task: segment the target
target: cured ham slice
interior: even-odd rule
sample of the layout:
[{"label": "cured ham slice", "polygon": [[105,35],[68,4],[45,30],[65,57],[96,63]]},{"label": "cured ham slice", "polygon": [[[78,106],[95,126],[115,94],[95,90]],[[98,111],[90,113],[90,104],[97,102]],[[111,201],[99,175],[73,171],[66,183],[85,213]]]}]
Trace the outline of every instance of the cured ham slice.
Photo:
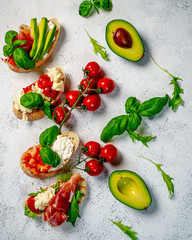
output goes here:
[{"label": "cured ham slice", "polygon": [[57,193],[52,199],[49,204],[49,206],[45,209],[44,216],[44,221],[48,221],[50,225],[54,226],[58,226],[62,224],[67,218],[66,213],[70,205],[74,194],[78,185],[79,181],[81,177],[79,173],[76,172],[67,182],[63,184]]}]

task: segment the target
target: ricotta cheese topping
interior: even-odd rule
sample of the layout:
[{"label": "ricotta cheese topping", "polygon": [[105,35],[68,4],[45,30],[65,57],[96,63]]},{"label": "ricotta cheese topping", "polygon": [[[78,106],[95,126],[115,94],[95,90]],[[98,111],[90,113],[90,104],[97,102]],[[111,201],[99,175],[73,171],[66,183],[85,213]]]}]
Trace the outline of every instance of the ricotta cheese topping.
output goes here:
[{"label": "ricotta cheese topping", "polygon": [[53,82],[52,90],[53,89],[58,91],[62,91],[63,93],[64,89],[64,79],[65,77],[61,71],[57,68],[52,68],[50,69],[46,69],[48,70],[48,74],[47,74],[51,79]]},{"label": "ricotta cheese topping", "polygon": [[[53,21],[49,21],[48,23],[47,34],[51,31],[55,24]],[[56,40],[55,39],[55,35],[53,39],[52,41]]]},{"label": "ricotta cheese topping", "polygon": [[57,153],[59,155],[60,159],[60,164],[55,168],[50,168],[49,172],[50,171],[56,170],[62,167],[65,163],[67,159],[71,157],[72,153],[73,153],[74,145],[71,139],[68,138],[61,135],[58,135],[56,139],[51,147],[51,149]]},{"label": "ricotta cheese topping", "polygon": [[35,85],[32,85],[32,92],[41,94],[43,98],[50,102],[52,101],[52,99],[48,97],[46,97],[43,93],[43,89],[39,88],[37,83],[36,81]]},{"label": "ricotta cheese topping", "polygon": [[35,200],[35,208],[40,210],[42,211],[44,210],[46,206],[48,206],[50,201],[55,195],[55,189],[51,187],[47,187],[49,188],[43,192],[38,193],[38,195],[34,198]]}]

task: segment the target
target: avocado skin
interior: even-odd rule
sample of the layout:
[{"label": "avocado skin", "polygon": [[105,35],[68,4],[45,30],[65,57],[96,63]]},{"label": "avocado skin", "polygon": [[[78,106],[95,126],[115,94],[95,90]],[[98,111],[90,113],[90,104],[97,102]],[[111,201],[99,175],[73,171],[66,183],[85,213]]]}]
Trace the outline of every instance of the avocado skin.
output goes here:
[{"label": "avocado skin", "polygon": [[41,55],[44,48],[45,43],[47,34],[48,22],[47,18],[43,17],[42,19],[41,17],[41,21],[39,25],[39,34],[38,45],[34,58],[32,59],[36,62],[40,60],[41,60]]},{"label": "avocado skin", "polygon": [[[109,188],[113,196],[119,201],[127,206],[128,206],[134,209],[139,210],[145,210],[151,205],[152,201],[152,199],[149,191],[145,183],[141,177],[137,174],[134,172],[127,170],[119,170],[112,172],[109,178]],[[137,183],[142,183],[143,187],[148,200],[148,204],[146,206],[142,207],[138,207],[128,201],[128,199],[120,197],[122,194],[119,192],[115,192],[116,187],[117,183],[121,178],[122,176],[127,177],[128,177],[129,179],[130,175],[135,176],[135,178],[137,181]],[[121,177],[118,176],[122,175],[121,176]],[[134,203],[134,198],[133,201]]]},{"label": "avocado skin", "polygon": [[34,18],[30,20],[32,21],[31,22],[30,26],[32,30],[33,34],[33,38],[34,38],[33,44],[29,54],[29,56],[32,60],[36,52],[38,46],[38,42],[39,34],[37,20],[38,19]]},{"label": "avocado skin", "polygon": [[[139,35],[139,34],[132,24],[124,20],[120,19],[116,19],[109,22],[106,27],[106,33],[105,35],[106,41],[109,47],[114,53],[123,58],[130,61],[136,62],[140,60],[140,59],[144,57],[144,48],[143,43]],[[132,47],[128,49],[123,49],[125,48],[120,47],[114,42],[113,37],[114,32],[119,28],[123,28],[131,35],[132,39]]]}]

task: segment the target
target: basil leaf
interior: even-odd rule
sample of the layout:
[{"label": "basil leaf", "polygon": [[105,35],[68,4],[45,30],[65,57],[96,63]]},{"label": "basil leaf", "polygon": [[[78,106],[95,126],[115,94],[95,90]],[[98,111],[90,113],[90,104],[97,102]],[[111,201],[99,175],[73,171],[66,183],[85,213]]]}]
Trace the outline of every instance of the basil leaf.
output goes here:
[{"label": "basil leaf", "polygon": [[123,115],[116,117],[110,120],[109,122],[103,130],[101,134],[100,139],[104,142],[105,142],[109,141],[112,137],[116,135],[121,135],[126,129],[127,131],[128,121],[128,116],[126,115]]},{"label": "basil leaf", "polygon": [[49,118],[52,119],[52,112],[50,107],[45,107],[44,110],[45,115]]},{"label": "basil leaf", "polygon": [[139,106],[140,106],[140,102],[134,97],[129,97],[126,101],[125,105],[125,109],[127,114],[132,112],[136,112],[137,111]]},{"label": "basil leaf", "polygon": [[84,1],[80,4],[79,9],[79,15],[84,16],[82,17],[87,17],[90,13],[93,6],[92,2],[90,1]]},{"label": "basil leaf", "polygon": [[12,30],[8,31],[5,35],[5,43],[8,44],[12,43],[13,39],[19,34],[15,31]]},{"label": "basil leaf", "polygon": [[51,166],[54,167],[58,166],[60,163],[60,158],[58,154],[56,152],[52,151],[52,149],[48,147],[43,147],[40,151],[40,155],[43,163]]},{"label": "basil leaf", "polygon": [[25,40],[16,40],[12,43],[13,47],[24,45],[23,44],[27,43],[27,41]]},{"label": "basil leaf", "polygon": [[128,127],[131,131],[135,131],[139,126],[141,124],[142,120],[141,116],[137,113],[135,112],[131,113],[128,115]]},{"label": "basil leaf", "polygon": [[14,48],[12,44],[8,44],[10,45],[4,45],[3,49],[3,53],[5,57],[8,57],[12,55],[14,50]]},{"label": "basil leaf", "polygon": [[57,126],[53,126],[49,128],[48,128],[40,134],[39,141],[42,146],[48,146],[52,145],[52,144],[56,138],[59,133],[59,130]]},{"label": "basil leaf", "polygon": [[141,116],[143,116],[150,117],[155,115],[159,113],[164,107],[167,103],[169,98],[168,98],[167,94],[165,97],[160,97],[152,98],[144,102],[140,105],[138,109]]},{"label": "basil leaf", "polygon": [[20,104],[25,107],[29,109],[32,109],[40,106],[43,102],[43,98],[40,94],[32,92],[28,92],[30,93],[27,93],[21,96],[20,100]]},{"label": "basil leaf", "polygon": [[53,104],[51,102],[44,100],[43,105],[45,107],[49,107]]},{"label": "basil leaf", "polygon": [[35,62],[29,58],[28,54],[24,49],[20,48],[16,48],[13,53],[13,58],[17,66],[26,70],[30,69],[34,69],[35,67]]},{"label": "basil leaf", "polygon": [[93,0],[94,5],[95,5],[99,8],[104,9],[102,10],[107,10],[107,11],[111,10],[112,6],[112,1],[110,0]]}]

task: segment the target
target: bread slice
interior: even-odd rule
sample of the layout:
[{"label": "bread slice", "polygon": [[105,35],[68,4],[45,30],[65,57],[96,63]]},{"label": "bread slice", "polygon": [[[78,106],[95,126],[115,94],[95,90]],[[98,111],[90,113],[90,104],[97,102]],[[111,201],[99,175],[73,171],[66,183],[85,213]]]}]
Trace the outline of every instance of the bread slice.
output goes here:
[{"label": "bread slice", "polygon": [[34,69],[25,70],[25,69],[20,68],[16,66],[11,65],[10,63],[6,62],[7,63],[9,68],[13,71],[15,72],[22,73],[30,72],[35,70],[41,66],[45,63],[46,63],[48,59],[49,59],[52,54],[54,50],[59,37],[60,31],[60,25],[57,19],[55,18],[48,20],[48,22],[51,21],[57,26],[55,34],[55,39],[54,39],[50,48],[47,54],[46,53],[46,57],[41,59],[41,60],[35,63],[36,65]]},{"label": "bread slice", "polygon": [[[26,167],[26,165],[23,159],[24,154],[30,153],[32,150],[32,148],[29,148],[22,156],[20,160],[20,165],[24,173],[29,176],[34,178],[38,178],[40,179],[50,177],[56,174],[58,174],[62,172],[76,151],[79,145],[79,138],[77,134],[73,132],[67,132],[62,134],[60,134],[64,137],[66,137],[70,139],[74,145],[73,152],[70,158],[68,159],[66,159],[65,163],[61,168],[56,170],[50,171],[47,173],[33,174],[30,170],[30,168]],[[41,147],[41,145],[37,145],[37,147]]]},{"label": "bread slice", "polygon": [[[26,114],[28,121],[32,121],[37,120],[45,116],[45,114],[43,110],[39,109],[34,109],[32,112],[28,113],[26,113]],[[16,116],[18,119],[22,119],[23,117],[23,112],[19,110],[18,111],[15,107],[15,103],[13,100],[13,112]],[[61,96],[62,92],[59,92],[59,94],[57,96],[52,102],[53,105],[56,105]],[[63,76],[64,86],[65,84],[66,79],[65,74],[63,69],[59,67],[56,68],[62,73],[64,77]]]}]

